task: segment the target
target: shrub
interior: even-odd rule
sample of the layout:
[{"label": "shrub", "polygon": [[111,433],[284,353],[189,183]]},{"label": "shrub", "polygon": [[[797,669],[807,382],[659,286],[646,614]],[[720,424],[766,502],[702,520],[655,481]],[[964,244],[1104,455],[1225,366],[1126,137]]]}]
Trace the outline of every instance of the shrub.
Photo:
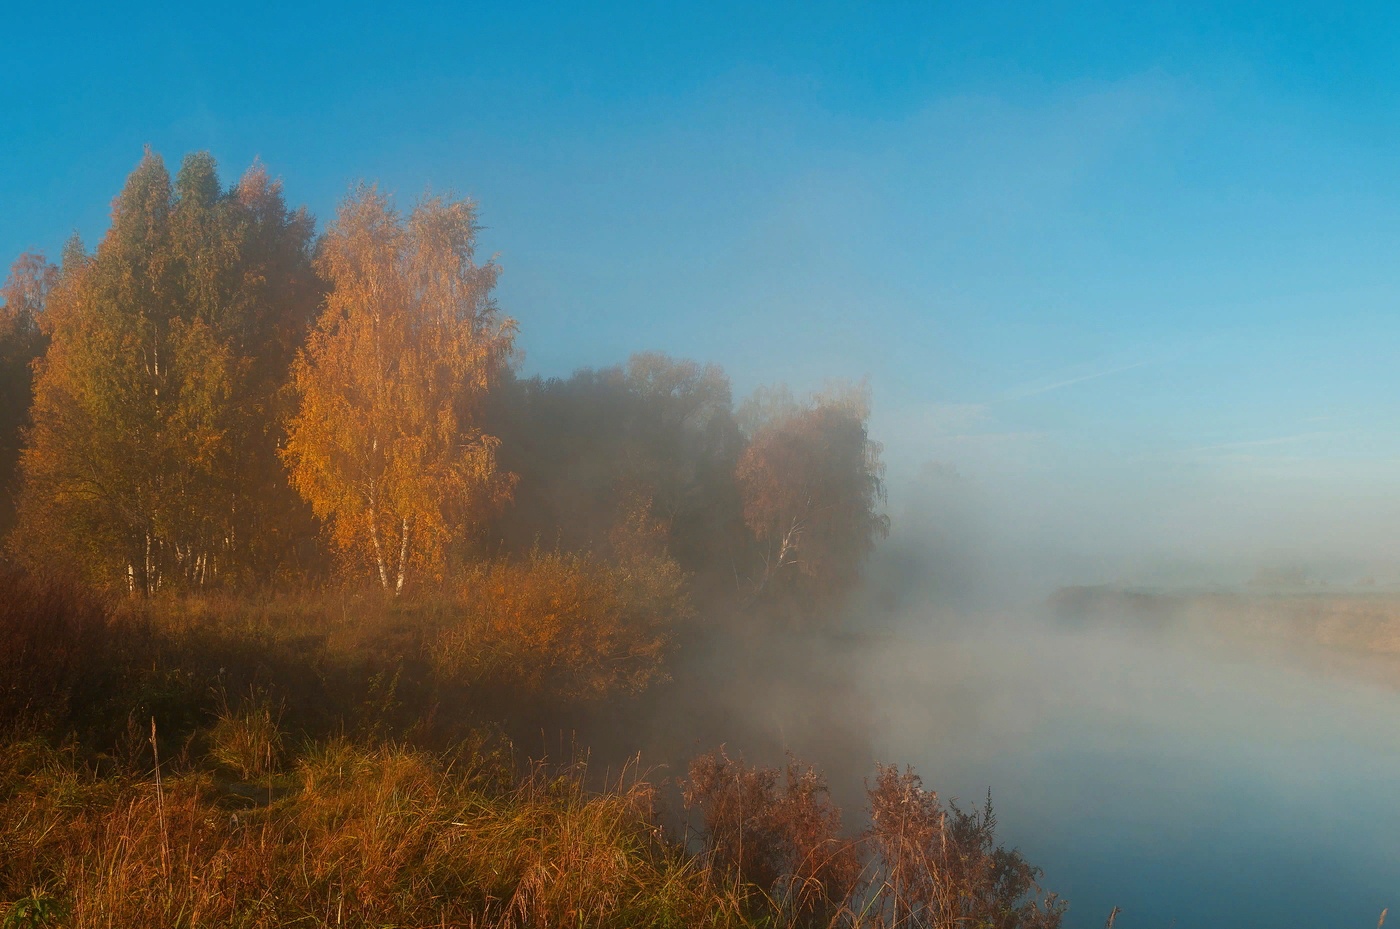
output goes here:
[{"label": "shrub", "polygon": [[945,929],[974,925],[991,929],[1058,929],[1066,906],[1053,894],[1042,894],[1037,882],[1042,874],[1016,851],[995,846],[996,821],[989,793],[983,810],[964,811],[954,803],[945,808],[934,791],[924,790],[920,777],[907,767],[901,772],[896,765],[880,765],[873,786],[868,787],[870,825],[865,834],[871,853],[879,860],[879,876],[868,911],[874,917],[890,924]]},{"label": "shrub", "polygon": [[842,838],[840,811],[831,803],[824,780],[812,768],[790,758],[784,772],[731,759],[722,749],[694,759],[683,789],[686,806],[703,811],[705,852],[712,868],[730,879],[758,886],[790,924],[816,926],[901,926],[916,929],[1058,929],[1066,909],[1054,894],[1044,894],[1037,883],[1041,874],[1017,852],[995,845],[996,820],[989,797],[982,810],[963,811],[954,804],[945,807],[912,770],[882,765],[868,791],[870,825],[859,837]]},{"label": "shrub", "polygon": [[704,815],[706,850],[712,866],[732,879],[756,885],[769,893],[772,902],[798,924],[830,925],[856,896],[862,870],[856,845],[842,837],[840,812],[831,801],[825,779],[813,768],[790,757],[785,770],[749,765],[731,758],[721,749],[692,760],[683,793],[687,807],[700,809]]},{"label": "shrub", "polygon": [[0,569],[0,727],[49,726],[68,722],[77,703],[87,703],[102,696],[103,681],[111,666],[110,648],[114,641],[109,628],[111,618],[102,603],[78,585],[53,576],[38,576],[20,571]]},{"label": "shrub", "polygon": [[594,556],[534,551],[524,561],[499,560],[473,570],[461,583],[463,622],[440,636],[434,661],[441,674],[460,680],[505,679],[533,693],[586,699],[637,693],[666,677],[663,667],[674,623],[690,613],[682,573],[672,560],[659,558],[634,559],[622,565],[606,563]]}]

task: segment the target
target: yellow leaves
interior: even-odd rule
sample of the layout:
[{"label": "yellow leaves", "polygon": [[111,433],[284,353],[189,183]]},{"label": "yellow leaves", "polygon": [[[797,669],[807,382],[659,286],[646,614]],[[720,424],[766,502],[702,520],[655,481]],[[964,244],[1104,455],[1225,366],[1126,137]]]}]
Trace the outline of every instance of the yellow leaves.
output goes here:
[{"label": "yellow leaves", "polygon": [[522,561],[499,560],[477,568],[460,581],[460,596],[465,615],[460,627],[445,634],[436,652],[439,668],[450,675],[476,677],[494,676],[512,680],[529,691],[572,697],[601,697],[616,693],[635,693],[664,678],[663,661],[669,647],[672,626],[691,613],[683,575],[672,560],[659,558],[629,564],[625,569],[590,556],[535,551]]},{"label": "yellow leaves", "polygon": [[[391,573],[399,587],[410,568],[440,573],[447,546],[484,512],[509,498],[510,478],[497,473],[494,438],[479,434],[470,419],[511,353],[514,322],[499,320],[490,293],[498,272],[495,264],[474,264],[475,210],[471,203],[438,197],[423,200],[404,221],[385,194],[365,187],[343,203],[321,246],[320,268],[332,287],[322,319],[293,373],[302,404],[291,426],[285,454],[294,486],[331,527],[332,540],[348,562],[373,564],[386,587]],[[397,563],[385,563],[392,547]]]},{"label": "yellow leaves", "polygon": [[304,213],[288,214],[275,185],[262,184],[255,203],[220,188],[213,159],[203,153],[188,157],[174,186],[159,157],[148,152],[114,205],[113,222],[91,257],[72,242],[51,295],[52,345],[37,382],[25,468],[21,548],[40,561],[69,560],[95,580],[152,591],[172,585],[204,585],[216,576],[223,582],[268,567],[289,507],[274,451],[279,423],[275,412],[292,344],[300,340],[316,288],[308,267],[309,220]]}]

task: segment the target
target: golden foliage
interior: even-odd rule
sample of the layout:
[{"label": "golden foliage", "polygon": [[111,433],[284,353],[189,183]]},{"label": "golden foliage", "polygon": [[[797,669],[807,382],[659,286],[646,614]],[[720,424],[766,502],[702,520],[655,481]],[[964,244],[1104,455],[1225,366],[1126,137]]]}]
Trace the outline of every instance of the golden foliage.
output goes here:
[{"label": "golden foliage", "polygon": [[522,561],[499,560],[476,568],[460,584],[465,617],[460,626],[443,634],[436,658],[443,673],[474,678],[498,677],[517,682],[530,692],[572,697],[602,697],[616,693],[636,693],[665,678],[663,664],[671,639],[671,626],[690,615],[683,574],[671,559],[643,555],[622,565],[607,564],[592,556],[535,551]]},{"label": "golden foliage", "polygon": [[9,492],[18,464],[22,431],[28,424],[33,395],[33,362],[43,354],[47,340],[44,331],[48,296],[57,282],[59,270],[38,253],[30,252],[22,255],[14,262],[9,277],[0,288],[0,535],[9,530],[13,521],[13,498]]},{"label": "golden foliage", "polygon": [[224,929],[403,926],[508,927],[582,926],[597,927],[745,926],[737,900],[714,886],[707,872],[660,836],[649,783],[626,784],[602,794],[586,793],[577,778],[538,771],[517,780],[490,758],[463,752],[450,759],[390,746],[364,747],[334,741],[309,747],[267,795],[252,802],[226,789],[208,771],[170,772],[159,787],[149,779],[95,777],[87,766],[34,742],[0,745],[0,923],[14,915],[16,898],[48,900],[57,924],[78,929],[119,926],[196,926]]},{"label": "golden foliage", "polygon": [[326,308],[294,370],[300,402],[284,454],[295,487],[328,525],[333,543],[349,565],[373,566],[384,589],[400,593],[410,569],[441,577],[449,541],[485,511],[509,499],[512,481],[495,467],[497,440],[476,428],[479,403],[510,357],[516,323],[500,319],[490,294],[499,270],[492,262],[480,266],[473,261],[477,224],[472,203],[439,197],[425,199],[404,219],[376,188],[362,188],[345,202],[321,243],[319,269],[332,285]]},{"label": "golden foliage", "polygon": [[193,587],[248,577],[276,559],[265,548],[285,528],[288,492],[274,452],[279,422],[277,398],[286,374],[287,342],[300,340],[318,289],[308,282],[311,221],[303,212],[288,213],[278,187],[255,169],[235,189],[223,191],[208,154],[189,155],[174,185],[160,158],[148,150],[114,205],[112,224],[91,257],[75,241],[66,252],[61,273],[48,293],[44,328],[53,337],[48,353],[37,366],[32,420],[22,461],[24,486],[12,550],[30,564],[64,563],[105,585],[150,593],[173,586]]}]

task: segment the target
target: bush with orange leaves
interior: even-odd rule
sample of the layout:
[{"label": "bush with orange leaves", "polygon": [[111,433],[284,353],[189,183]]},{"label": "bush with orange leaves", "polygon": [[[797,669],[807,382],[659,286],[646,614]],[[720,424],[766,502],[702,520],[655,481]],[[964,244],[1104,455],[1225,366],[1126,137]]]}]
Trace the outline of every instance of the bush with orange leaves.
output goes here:
[{"label": "bush with orange leaves", "polygon": [[475,568],[460,583],[463,620],[440,637],[434,655],[438,673],[462,682],[490,681],[510,683],[532,694],[569,698],[600,698],[618,694],[635,694],[665,678],[664,662],[672,637],[672,627],[691,613],[685,576],[673,560],[662,557],[635,557],[620,563],[608,563],[594,556],[536,550],[523,560],[500,559]]},{"label": "bush with orange leaves", "polygon": [[683,788],[686,807],[702,811],[707,865],[717,873],[764,891],[760,906],[776,907],[790,926],[866,929],[963,929],[1059,929],[1066,907],[1055,894],[1044,892],[1038,882],[1042,874],[1016,851],[996,844],[996,821],[989,794],[985,807],[968,811],[941,801],[910,768],[880,765],[873,785],[867,784],[869,825],[858,837],[843,836],[840,810],[831,802],[824,779],[813,769],[790,758],[785,772],[732,759],[721,749],[693,759]]},{"label": "bush with orange leaves", "polygon": [[708,864],[716,872],[768,891],[770,903],[786,915],[789,924],[799,926],[832,926],[849,921],[855,914],[850,905],[862,881],[862,864],[856,844],[842,837],[840,811],[831,801],[825,779],[815,769],[790,757],[785,772],[732,759],[721,749],[693,759],[682,791],[686,807],[703,810]]}]

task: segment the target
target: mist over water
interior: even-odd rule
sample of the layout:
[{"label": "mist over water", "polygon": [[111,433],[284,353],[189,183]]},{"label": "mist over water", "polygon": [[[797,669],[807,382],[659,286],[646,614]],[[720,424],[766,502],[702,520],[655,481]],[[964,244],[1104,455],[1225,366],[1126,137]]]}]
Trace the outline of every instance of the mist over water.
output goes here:
[{"label": "mist over water", "polygon": [[[719,745],[753,762],[780,766],[788,753],[823,769],[850,831],[863,827],[864,787],[878,763],[912,764],[929,788],[967,808],[992,792],[1001,840],[1044,869],[1043,885],[1070,901],[1066,926],[1096,929],[1119,906],[1118,927],[1261,926],[1373,926],[1382,909],[1400,904],[1400,685],[1395,657],[1279,637],[1253,597],[1270,579],[1303,585],[1303,596],[1373,596],[1388,604],[1387,551],[1367,545],[1270,546],[1267,530],[1234,512],[1217,512],[1195,557],[1172,553],[1179,537],[1153,538],[1153,527],[1123,514],[1118,535],[1096,538],[1090,519],[1038,520],[1017,507],[1032,492],[933,463],[890,485],[891,537],[878,547],[839,628],[804,632],[739,625],[708,652],[703,642],[687,642],[677,654],[676,680],[648,699],[643,726],[625,732],[626,748],[682,777],[686,760]],[[1060,589],[1083,582],[1131,592],[1120,599],[1061,597]],[[1221,598],[1209,610],[1190,606],[1202,591]],[[1232,559],[1216,554],[1227,538],[1241,540]]]},{"label": "mist over water", "polygon": [[[994,529],[976,492],[955,493],[959,477],[937,467],[925,476],[924,493],[896,512],[894,536],[871,565],[869,590],[852,617],[873,634],[848,656],[872,716],[868,745],[873,759],[912,763],[929,786],[968,805],[992,790],[1003,838],[1045,869],[1044,884],[1071,901],[1066,926],[1097,928],[1118,905],[1118,926],[1371,926],[1400,891],[1400,796],[1393,788],[1400,765],[1400,688],[1393,664],[1376,657],[1232,636],[1234,617],[1213,615],[1193,622],[1126,609],[1117,612],[1050,604],[1057,585],[1069,583],[1095,561],[1015,543],[1013,525]],[[1104,550],[1098,565],[1148,564],[1132,552]],[[1243,558],[1218,570],[1215,580],[1253,570]]]},{"label": "mist over water", "polygon": [[987,617],[981,627],[922,637],[912,631],[871,654],[865,679],[880,710],[874,742],[879,757],[909,759],[942,793],[973,801],[992,788],[1006,839],[1046,869],[1045,882],[1072,901],[1068,926],[1099,926],[1114,904],[1123,908],[1120,926],[1369,925],[1392,902],[1400,869],[1400,801],[1392,786],[1400,759],[1400,696],[1395,691],[1253,656],[1220,652],[1136,630],[1048,629],[1033,617]]}]

